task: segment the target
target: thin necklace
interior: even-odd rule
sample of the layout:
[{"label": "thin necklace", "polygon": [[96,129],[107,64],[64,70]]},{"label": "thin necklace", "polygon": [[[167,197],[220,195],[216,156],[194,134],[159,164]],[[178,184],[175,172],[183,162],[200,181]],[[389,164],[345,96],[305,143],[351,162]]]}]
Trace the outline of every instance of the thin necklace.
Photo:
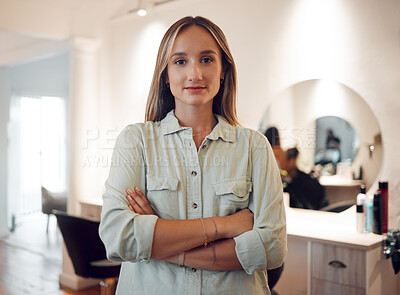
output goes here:
[{"label": "thin necklace", "polygon": [[193,133],[192,135],[193,137],[197,137],[207,134],[208,134],[213,130],[206,130],[206,131],[198,133]]}]

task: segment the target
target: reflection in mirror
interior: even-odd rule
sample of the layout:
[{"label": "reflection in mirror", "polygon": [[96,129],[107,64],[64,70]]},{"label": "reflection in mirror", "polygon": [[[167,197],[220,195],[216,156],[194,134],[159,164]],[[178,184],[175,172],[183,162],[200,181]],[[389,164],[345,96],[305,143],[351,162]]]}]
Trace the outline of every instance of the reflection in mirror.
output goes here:
[{"label": "reflection in mirror", "polygon": [[332,163],[334,167],[340,162],[348,164],[352,164],[360,145],[360,143],[358,135],[350,123],[343,119],[335,116],[326,116],[317,118],[316,123],[315,159],[315,165],[319,164],[324,165]]},{"label": "reflection in mirror", "polygon": [[[291,86],[274,97],[263,115],[259,130],[264,131],[269,127],[274,126],[279,130],[281,146],[285,151],[296,146],[299,152],[296,160],[297,168],[307,174],[312,174],[326,190],[326,197],[331,205],[337,203],[355,200],[360,184],[364,183],[368,191],[376,180],[382,162],[382,146],[379,126],[374,114],[361,96],[345,85],[329,80],[307,80]],[[324,175],[315,164],[320,145],[326,148],[326,127],[317,128],[318,119],[326,117],[335,117],[343,120],[343,127],[337,127],[331,128],[336,136],[340,138],[341,154],[331,172]],[[355,130],[352,137],[342,130],[347,128]],[[318,134],[322,128],[321,139]],[[349,146],[344,150],[343,145]]]}]

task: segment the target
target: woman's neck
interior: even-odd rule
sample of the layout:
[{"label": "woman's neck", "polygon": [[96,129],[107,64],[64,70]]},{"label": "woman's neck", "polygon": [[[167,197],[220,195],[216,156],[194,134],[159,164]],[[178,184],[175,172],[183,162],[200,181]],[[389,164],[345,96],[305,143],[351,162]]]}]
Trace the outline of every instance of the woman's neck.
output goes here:
[{"label": "woman's neck", "polygon": [[204,133],[204,137],[210,133],[217,123],[217,121],[212,111],[212,108],[186,108],[183,110],[180,108],[175,108],[175,115],[179,122],[180,126],[185,127],[191,127],[193,131],[193,135],[203,136]]},{"label": "woman's neck", "polygon": [[198,150],[205,138],[213,129],[217,123],[217,120],[214,115],[212,111],[212,107],[188,107],[180,108],[178,105],[175,110],[175,116],[178,120],[179,124],[184,127],[191,127],[193,132],[192,136],[197,149]]}]

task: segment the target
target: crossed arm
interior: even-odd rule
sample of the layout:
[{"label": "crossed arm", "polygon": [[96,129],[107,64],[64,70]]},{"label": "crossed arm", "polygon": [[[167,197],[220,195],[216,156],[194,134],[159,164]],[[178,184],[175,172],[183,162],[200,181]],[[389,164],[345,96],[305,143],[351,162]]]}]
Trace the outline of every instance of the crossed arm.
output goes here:
[{"label": "crossed arm", "polygon": [[[185,266],[208,270],[230,270],[243,269],[237,257],[235,249],[235,242],[233,238],[253,228],[254,217],[250,210],[244,209],[232,215],[224,217],[215,217],[199,219],[183,220],[176,220],[158,219],[154,231],[151,258],[158,259],[178,264],[178,257],[179,253],[185,252],[184,261]],[[135,188],[134,190],[128,189],[126,197],[129,203],[129,207],[132,212],[143,215],[155,215],[147,199],[139,189]],[[204,246],[206,238],[208,243],[213,242],[213,245]]]}]

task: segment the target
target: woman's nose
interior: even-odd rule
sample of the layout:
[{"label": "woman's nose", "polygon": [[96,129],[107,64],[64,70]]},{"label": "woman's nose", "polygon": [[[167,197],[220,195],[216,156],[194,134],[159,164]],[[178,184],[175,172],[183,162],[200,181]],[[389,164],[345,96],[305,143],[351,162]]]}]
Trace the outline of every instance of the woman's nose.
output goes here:
[{"label": "woman's nose", "polygon": [[195,63],[192,63],[190,67],[188,73],[188,80],[191,81],[198,81],[202,79],[202,72],[199,65]]}]

